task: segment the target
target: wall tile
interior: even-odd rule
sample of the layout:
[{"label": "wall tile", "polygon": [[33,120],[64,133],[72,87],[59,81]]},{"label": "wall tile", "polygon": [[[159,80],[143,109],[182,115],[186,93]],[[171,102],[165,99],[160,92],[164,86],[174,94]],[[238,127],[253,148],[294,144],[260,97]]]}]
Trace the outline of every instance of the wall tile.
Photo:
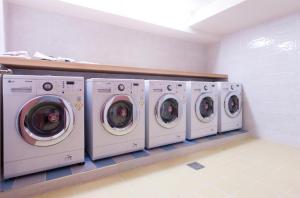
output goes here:
[{"label": "wall tile", "polygon": [[244,91],[244,125],[246,129],[254,132],[257,136],[295,146],[300,146],[300,133],[299,129],[300,125],[300,56],[300,14],[298,13],[226,36],[218,43],[208,46],[208,51],[209,57],[206,68],[208,72],[219,72],[228,73],[230,81],[237,81],[243,83]]},{"label": "wall tile", "polygon": [[164,68],[195,71],[203,71],[204,67],[204,48],[202,44],[153,34],[124,28],[107,24],[100,23],[50,12],[42,11],[9,3],[6,3],[6,14],[7,50],[28,50],[31,54],[37,51],[55,56],[70,57],[75,59],[96,62],[103,64],[138,66]]},{"label": "wall tile", "polygon": [[3,0],[0,0],[0,53],[4,52],[5,50],[5,44],[4,29],[4,22],[3,7]]}]

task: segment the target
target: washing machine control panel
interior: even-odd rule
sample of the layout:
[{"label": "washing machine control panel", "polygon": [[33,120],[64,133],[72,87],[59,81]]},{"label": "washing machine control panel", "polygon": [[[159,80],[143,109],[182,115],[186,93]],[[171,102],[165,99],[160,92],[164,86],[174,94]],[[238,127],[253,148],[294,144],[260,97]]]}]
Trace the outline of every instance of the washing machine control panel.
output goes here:
[{"label": "washing machine control panel", "polygon": [[231,90],[241,90],[241,85],[239,84],[232,84],[230,87]]},{"label": "washing machine control panel", "polygon": [[3,94],[23,94],[21,95],[28,94],[35,94],[36,86],[33,82],[32,80],[24,79],[3,79],[3,84],[6,86],[3,86],[8,88],[4,89],[3,90]]},{"label": "washing machine control panel", "polygon": [[102,79],[104,80],[98,80],[94,82],[93,91],[95,93],[110,98],[114,95],[129,95],[136,103],[140,104],[141,107],[143,107],[145,102],[144,87],[144,80],[137,80],[139,79],[130,80],[126,79],[110,80]]},{"label": "washing machine control panel", "polygon": [[39,80],[35,82],[37,90],[37,94],[75,94],[83,91],[83,89],[82,84],[75,80],[49,80],[47,81],[43,80]]},{"label": "washing machine control panel", "polygon": [[180,93],[184,93],[186,89],[186,87],[185,82],[179,82],[171,81],[167,82],[163,81],[154,81],[152,82],[151,83],[151,87],[150,91],[152,92],[161,93],[167,93],[171,94]]},{"label": "washing machine control panel", "polygon": [[45,82],[43,85],[43,89],[46,91],[51,91],[53,88],[53,84],[50,82]]},{"label": "washing machine control panel", "polygon": [[74,80],[67,81],[69,80],[51,79],[44,80],[36,79],[29,79],[16,78],[12,79],[5,79],[4,83],[8,83],[6,87],[10,88],[5,90],[4,89],[5,93],[18,94],[16,93],[24,94],[28,93],[29,94],[35,94],[39,95],[46,94],[59,94],[57,95],[69,93],[70,94],[77,94],[84,91],[82,82]]},{"label": "washing machine control panel", "polygon": [[223,85],[224,87],[223,88],[228,90],[231,91],[241,91],[242,87],[242,85],[241,84],[233,83],[228,83],[227,85],[227,83]]},{"label": "washing machine control panel", "polygon": [[109,88],[110,89],[112,93],[119,94],[131,94],[132,90],[132,83],[124,81],[125,82],[119,81],[115,81],[117,82],[107,82],[105,86],[105,88]]},{"label": "washing machine control panel", "polygon": [[195,92],[208,93],[213,92],[217,90],[217,87],[215,83],[199,83],[195,82],[192,86],[193,91]]},{"label": "washing machine control panel", "polygon": [[124,80],[120,79],[122,80],[110,80],[104,81],[106,80],[100,81],[95,83],[94,90],[94,92],[102,94],[106,94],[110,95],[115,94],[119,94],[123,95],[124,94],[136,97],[139,97],[143,102],[144,98],[144,81],[142,80]]},{"label": "washing machine control panel", "polygon": [[120,91],[124,91],[125,89],[125,85],[121,83],[121,84],[118,85],[118,90]]}]

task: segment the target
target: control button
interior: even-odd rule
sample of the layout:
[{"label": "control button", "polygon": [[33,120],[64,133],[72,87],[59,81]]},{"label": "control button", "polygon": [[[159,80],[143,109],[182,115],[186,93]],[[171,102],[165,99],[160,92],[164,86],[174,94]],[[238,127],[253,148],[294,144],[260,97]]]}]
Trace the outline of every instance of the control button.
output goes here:
[{"label": "control button", "polygon": [[53,88],[53,84],[49,82],[47,82],[43,84],[43,89],[46,91],[51,91]]},{"label": "control button", "polygon": [[119,92],[120,91],[124,91],[125,89],[125,88],[124,84],[119,84],[118,87]]},{"label": "control button", "polygon": [[234,90],[234,85],[231,85],[231,90]]},{"label": "control button", "polygon": [[209,90],[208,89],[207,85],[205,85],[204,88],[205,91]]},{"label": "control button", "polygon": [[172,85],[168,85],[167,88],[168,91],[172,91]]}]

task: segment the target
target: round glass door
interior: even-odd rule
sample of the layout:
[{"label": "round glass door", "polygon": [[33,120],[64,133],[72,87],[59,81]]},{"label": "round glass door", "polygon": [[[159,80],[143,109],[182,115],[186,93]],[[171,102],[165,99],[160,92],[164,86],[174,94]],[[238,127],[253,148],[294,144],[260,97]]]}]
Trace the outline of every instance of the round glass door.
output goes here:
[{"label": "round glass door", "polygon": [[233,93],[232,93],[228,95],[225,100],[225,110],[228,116],[232,117],[236,117],[239,114],[241,106],[241,101],[238,95],[237,95]]},{"label": "round glass door", "polygon": [[102,117],[102,123],[105,129],[109,132],[114,135],[123,135],[127,134],[132,131],[135,127],[137,123],[138,119],[138,112],[133,100],[130,96],[126,95],[117,95],[113,97],[106,103],[106,104],[103,111],[102,112],[101,119]]},{"label": "round glass door", "polygon": [[18,117],[18,123],[19,131],[23,139],[28,143],[32,145],[41,146],[48,146],[56,144],[60,142],[66,138],[71,132],[73,128],[74,118],[73,111],[69,103],[62,98],[52,95],[46,95],[34,98],[30,100],[22,107]]},{"label": "round glass door", "polygon": [[200,95],[196,102],[195,109],[196,114],[198,119],[203,122],[210,122],[214,117],[214,110],[215,112],[214,106],[214,102],[213,97],[208,94],[203,94],[201,95]]},{"label": "round glass door", "polygon": [[165,128],[172,128],[176,126],[181,119],[182,113],[181,106],[179,102],[179,99],[174,95],[165,95],[158,101],[155,112],[158,123]]}]

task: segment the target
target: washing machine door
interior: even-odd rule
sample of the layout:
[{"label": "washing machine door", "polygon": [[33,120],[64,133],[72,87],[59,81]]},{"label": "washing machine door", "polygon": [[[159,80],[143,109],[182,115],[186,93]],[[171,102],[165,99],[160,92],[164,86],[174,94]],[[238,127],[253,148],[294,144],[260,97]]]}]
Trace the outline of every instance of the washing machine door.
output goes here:
[{"label": "washing machine door", "polygon": [[158,102],[155,109],[155,113],[156,119],[159,124],[160,125],[165,128],[174,128],[179,122],[182,118],[182,108],[180,104],[179,100],[175,95],[169,94],[165,94],[167,95],[162,96]]},{"label": "washing machine door", "polygon": [[72,131],[74,123],[74,114],[73,110],[71,106],[67,101],[62,98],[58,96],[50,95],[45,95],[36,97],[26,102],[21,109],[18,115],[17,124],[18,129],[21,136],[26,142],[32,145],[39,146],[49,146],[54,145],[64,140]]},{"label": "washing machine door", "polygon": [[108,101],[105,105],[103,110],[101,114],[101,121],[104,128],[110,133],[118,136],[125,135],[131,132],[136,126],[139,119],[138,110],[136,105],[134,101],[131,96],[127,95],[116,95],[111,98]]},{"label": "washing machine door", "polygon": [[224,103],[224,106],[226,114],[230,117],[233,118],[238,116],[241,110],[241,99],[239,94],[232,92],[226,96]]},{"label": "washing machine door", "polygon": [[214,112],[215,112],[214,105],[214,101],[212,96],[210,95],[212,94],[204,93],[206,94],[201,94],[198,98],[195,105],[195,110],[197,117],[199,120],[199,121],[207,123],[213,120],[215,115]]}]

